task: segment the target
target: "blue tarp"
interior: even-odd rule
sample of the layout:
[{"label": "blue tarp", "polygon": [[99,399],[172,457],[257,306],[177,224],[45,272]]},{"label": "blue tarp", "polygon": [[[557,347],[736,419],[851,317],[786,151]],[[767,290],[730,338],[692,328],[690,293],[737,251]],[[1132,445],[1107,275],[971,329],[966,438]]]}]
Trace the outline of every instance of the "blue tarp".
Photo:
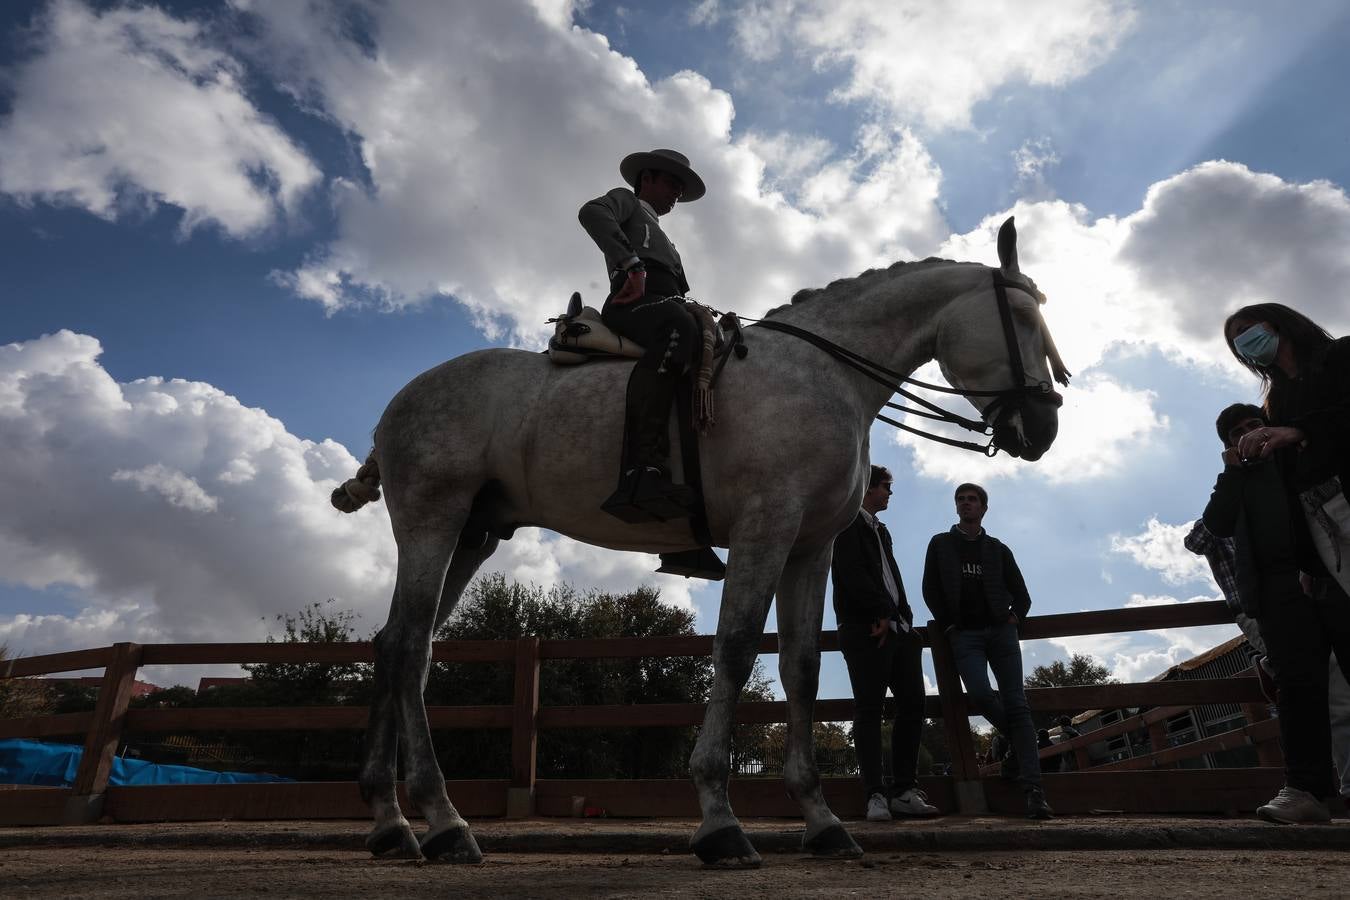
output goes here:
[{"label": "blue tarp", "polygon": [[[79,745],[52,744],[20,739],[0,740],[0,783],[63,787],[73,787],[83,750]],[[180,765],[162,765],[141,760],[120,758],[113,761],[109,784],[113,786],[177,784],[220,784],[278,782],[288,782],[294,779],[267,774],[218,772]]]}]

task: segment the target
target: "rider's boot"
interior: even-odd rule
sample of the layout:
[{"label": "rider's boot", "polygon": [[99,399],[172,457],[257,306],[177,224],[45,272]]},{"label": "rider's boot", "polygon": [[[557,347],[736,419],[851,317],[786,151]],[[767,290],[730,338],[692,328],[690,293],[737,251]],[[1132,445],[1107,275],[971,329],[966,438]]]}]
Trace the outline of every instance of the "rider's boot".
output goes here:
[{"label": "rider's boot", "polygon": [[695,498],[689,486],[672,482],[667,464],[670,449],[669,418],[677,383],[676,377],[637,365],[629,380],[626,408],[626,457],[617,490],[601,505],[603,510],[627,522],[636,523],[684,518],[692,515]]}]

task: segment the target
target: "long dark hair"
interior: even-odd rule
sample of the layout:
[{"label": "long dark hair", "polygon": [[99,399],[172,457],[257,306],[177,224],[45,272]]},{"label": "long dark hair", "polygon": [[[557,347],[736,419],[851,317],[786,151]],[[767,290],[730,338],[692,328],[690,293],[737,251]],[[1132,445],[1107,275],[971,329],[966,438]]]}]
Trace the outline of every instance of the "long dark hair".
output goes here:
[{"label": "long dark hair", "polygon": [[1289,379],[1277,365],[1257,366],[1242,356],[1236,349],[1229,329],[1233,322],[1240,319],[1253,323],[1266,322],[1272,326],[1282,342],[1287,342],[1291,349],[1299,372],[1302,376],[1319,364],[1333,339],[1327,331],[1303,314],[1281,303],[1267,302],[1244,306],[1228,316],[1224,323],[1223,331],[1227,345],[1238,362],[1261,379],[1265,411],[1272,418],[1276,418],[1280,412],[1282,390]]}]

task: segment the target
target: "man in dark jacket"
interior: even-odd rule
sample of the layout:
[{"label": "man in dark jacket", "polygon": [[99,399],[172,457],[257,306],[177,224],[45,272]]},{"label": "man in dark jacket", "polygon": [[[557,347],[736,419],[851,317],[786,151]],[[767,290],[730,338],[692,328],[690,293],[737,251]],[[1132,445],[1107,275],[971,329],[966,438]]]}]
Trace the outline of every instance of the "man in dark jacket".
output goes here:
[{"label": "man in dark jacket", "polygon": [[[1042,789],[1036,732],[1025,695],[1018,625],[1030,609],[1031,601],[1022,575],[1009,548],[985,532],[981,524],[988,509],[987,493],[981,486],[965,482],[955,489],[958,524],[932,538],[927,551],[923,581],[924,600],[949,641],[957,669],[976,710],[1011,740],[1018,767],[1018,776],[1026,795],[1027,817],[1044,820],[1053,816]],[[991,667],[999,690],[991,688],[989,673]]]},{"label": "man in dark jacket", "polygon": [[[890,820],[893,814],[907,816],[931,816],[939,812],[917,787],[917,759],[924,714],[925,692],[921,664],[923,641],[916,633],[888,532],[875,515],[888,506],[893,476],[884,467],[872,466],[861,509],[853,523],[835,538],[832,563],[833,596],[840,647],[846,661],[855,700],[853,735],[861,774],[868,796],[867,818],[872,821]],[[881,721],[885,693],[889,686],[897,702],[891,742],[893,781],[889,799],[882,774]]]}]

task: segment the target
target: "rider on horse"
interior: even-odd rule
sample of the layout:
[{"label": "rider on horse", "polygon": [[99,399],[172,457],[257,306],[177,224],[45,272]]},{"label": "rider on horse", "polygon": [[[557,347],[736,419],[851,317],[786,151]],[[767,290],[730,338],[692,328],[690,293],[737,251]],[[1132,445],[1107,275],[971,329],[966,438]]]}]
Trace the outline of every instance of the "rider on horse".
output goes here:
[{"label": "rider on horse", "polygon": [[625,436],[619,488],[601,507],[629,522],[687,517],[695,501],[688,486],[672,482],[668,462],[670,453],[669,420],[678,380],[697,360],[701,347],[698,323],[683,302],[689,288],[678,252],[659,226],[659,217],[671,211],[676,202],[692,202],[705,194],[705,186],[684,155],[667,148],[630,154],[619,165],[621,175],[632,188],[618,187],[582,206],[579,221],[604,254],[611,289],[602,309],[602,320],[612,331],[646,348],[630,375],[627,391]]}]

